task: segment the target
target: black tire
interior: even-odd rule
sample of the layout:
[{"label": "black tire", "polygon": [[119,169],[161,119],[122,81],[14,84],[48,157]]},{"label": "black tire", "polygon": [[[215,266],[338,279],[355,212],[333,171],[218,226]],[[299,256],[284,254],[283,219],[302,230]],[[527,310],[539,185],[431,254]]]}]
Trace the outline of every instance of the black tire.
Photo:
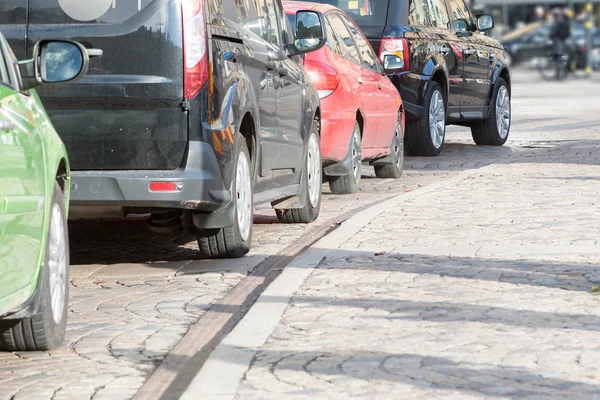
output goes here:
[{"label": "black tire", "polygon": [[[407,130],[406,143],[409,148],[411,155],[418,156],[436,156],[441,153],[445,137],[445,126],[447,105],[444,93],[437,82],[431,81],[428,86],[423,105],[422,112],[419,119],[408,123],[406,128]],[[432,138],[430,123],[430,108],[433,98],[436,93],[440,94],[443,104],[443,116],[444,122],[443,133],[440,144],[436,146]]]},{"label": "black tire", "polygon": [[[0,320],[0,349],[7,351],[38,351],[51,349],[61,344],[65,335],[68,309],[69,277],[69,244],[65,198],[59,185],[55,183],[53,192],[49,227],[47,236],[44,263],[41,268],[38,286],[39,295],[36,314],[19,320]],[[63,231],[61,239],[64,243],[64,255],[65,265],[64,274],[61,278],[63,285],[64,295],[61,307],[61,314],[57,323],[54,318],[52,306],[51,279],[50,265],[51,259],[50,251],[51,231],[55,225],[52,216],[56,205],[61,215],[57,217],[62,220]]]},{"label": "black tire", "polygon": [[[313,150],[317,153],[310,157],[308,148],[306,152],[305,166],[303,170],[301,181],[302,188],[301,189],[305,194],[303,201],[304,203],[302,208],[294,209],[276,209],[276,215],[280,222],[289,223],[310,223],[316,220],[320,212],[321,200],[322,167],[321,160],[319,130],[318,120],[315,119],[311,127],[311,132],[307,141],[307,147],[309,148],[312,136],[316,141],[316,148]],[[313,182],[312,179],[316,179],[318,185],[318,189],[315,187],[316,200],[313,205],[310,198],[310,188],[309,182]],[[319,176],[312,176],[309,172],[309,166],[311,162],[316,162],[315,167]]]},{"label": "black tire", "polygon": [[390,147],[390,155],[392,158],[392,162],[384,165],[375,165],[374,169],[376,177],[382,179],[396,179],[401,177],[403,173],[404,163],[404,156],[405,152],[404,147],[404,139],[402,131],[402,119],[401,114],[399,114],[397,123]]},{"label": "black tire", "polygon": [[355,121],[355,124],[352,137],[350,138],[351,142],[351,150],[352,172],[343,176],[331,176],[329,179],[329,183],[330,189],[333,194],[349,194],[358,193],[360,186],[362,168],[362,143],[359,123]]},{"label": "black tire", "polygon": [[[240,258],[247,254],[250,250],[252,239],[253,194],[252,165],[250,156],[246,142],[243,138],[239,137],[237,141],[239,146],[235,161],[234,180],[233,189],[234,191],[233,198],[235,210],[235,217],[232,226],[218,229],[198,229],[196,234],[199,248],[200,257],[209,259]],[[247,234],[242,233],[238,219],[239,213],[244,211],[238,209],[238,182],[237,173],[241,159],[243,153],[248,164],[248,172],[246,179],[250,182],[249,189],[250,196],[249,201],[250,206],[249,211],[250,215],[249,230]]]},{"label": "black tire", "polygon": [[[472,125],[471,130],[474,142],[478,145],[483,145],[500,146],[506,143],[510,132],[511,105],[510,104],[510,90],[506,82],[503,78],[498,78],[492,97],[489,115],[487,119],[478,122]],[[508,127],[505,135],[499,131],[497,120],[497,110],[499,94],[503,92],[508,96],[508,106],[509,114]]]}]

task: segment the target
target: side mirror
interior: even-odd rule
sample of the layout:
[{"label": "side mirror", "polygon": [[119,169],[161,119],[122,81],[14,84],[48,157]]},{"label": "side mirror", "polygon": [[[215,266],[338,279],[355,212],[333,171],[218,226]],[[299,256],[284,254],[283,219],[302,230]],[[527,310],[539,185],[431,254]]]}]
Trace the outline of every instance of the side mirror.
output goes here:
[{"label": "side mirror", "polygon": [[480,31],[486,31],[491,29],[494,28],[495,24],[494,17],[491,15],[487,14],[483,14],[483,15],[478,16],[476,21],[477,25],[477,29]]},{"label": "side mirror", "polygon": [[287,51],[289,56],[302,54],[318,50],[324,46],[327,40],[325,32],[325,24],[324,17],[321,12],[305,10],[301,10],[296,12],[296,27],[294,45],[287,45]]},{"label": "side mirror", "polygon": [[34,58],[19,63],[23,82],[23,90],[28,90],[44,84],[58,84],[72,82],[78,80],[87,72],[89,64],[89,56],[88,52],[84,46],[77,42],[68,40],[43,40],[36,43],[33,53]]}]

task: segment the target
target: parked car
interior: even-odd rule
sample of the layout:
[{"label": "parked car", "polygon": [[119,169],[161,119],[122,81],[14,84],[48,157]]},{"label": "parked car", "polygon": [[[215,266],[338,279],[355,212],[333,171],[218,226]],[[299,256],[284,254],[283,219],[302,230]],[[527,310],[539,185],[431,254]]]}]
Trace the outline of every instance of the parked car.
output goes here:
[{"label": "parked car", "polygon": [[[552,41],[549,37],[551,26],[550,22],[546,24],[536,23],[527,26],[507,35],[500,40],[506,52],[506,62],[512,66],[524,64],[534,64],[539,60],[547,57],[552,50]],[[587,45],[585,28],[583,24],[577,23],[572,25],[572,36],[567,42],[572,62],[571,68],[584,69],[586,64],[586,59]],[[593,48],[600,48],[600,30],[594,29],[592,36],[592,44]]]},{"label": "parked car", "polygon": [[[436,156],[441,152],[445,137],[447,124],[470,126],[473,138],[478,145],[504,145],[510,132],[511,111],[510,104],[511,86],[509,69],[505,62],[503,49],[499,42],[481,33],[493,28],[495,19],[490,15],[481,15],[475,18],[464,0],[337,0],[332,2],[346,12],[358,25],[369,39],[391,80],[399,89],[406,111],[407,122],[405,142],[411,154],[425,156]],[[332,0],[317,0],[331,5]]]},{"label": "parked car", "polygon": [[54,129],[34,88],[43,83],[49,85],[75,81],[85,73],[88,67],[88,54],[82,45],[75,42],[56,40],[42,40],[34,46],[32,59],[21,63],[20,68],[4,36],[0,32],[0,188],[0,297],[0,350],[18,351],[44,350],[62,343],[66,327],[69,283],[69,240],[67,230],[67,220],[70,179],[69,164],[65,147]]},{"label": "parked car", "polygon": [[280,221],[309,223],[318,217],[320,207],[322,174],[319,143],[319,99],[315,88],[302,67],[299,56],[322,47],[325,43],[320,14],[314,11],[298,12],[297,20],[304,28],[294,42],[294,32],[283,12],[280,0],[259,0],[255,2],[184,0],[103,1],[29,0],[27,12],[13,15],[12,41],[25,43],[47,35],[62,38],[77,38],[91,50],[104,49],[104,56],[91,61],[89,75],[77,85],[63,89],[53,88],[40,92],[49,107],[49,114],[69,150],[72,170],[72,207],[114,207],[126,213],[151,213],[150,225],[156,232],[171,231],[182,226],[196,229],[201,257],[239,257],[248,252],[252,238],[253,205],[272,202]]},{"label": "parked car", "polygon": [[321,149],[325,176],[329,183],[332,193],[339,194],[356,193],[359,189],[363,161],[373,164],[378,178],[398,178],[402,175],[404,159],[403,137],[404,133],[404,116],[402,103],[398,91],[385,74],[376,54],[361,31],[343,11],[330,5],[299,2],[283,2],[284,8],[292,26],[296,24],[296,11],[303,9],[316,10],[324,14],[327,38],[327,45],[321,49],[306,55],[303,62],[307,72],[314,82],[321,101]]}]

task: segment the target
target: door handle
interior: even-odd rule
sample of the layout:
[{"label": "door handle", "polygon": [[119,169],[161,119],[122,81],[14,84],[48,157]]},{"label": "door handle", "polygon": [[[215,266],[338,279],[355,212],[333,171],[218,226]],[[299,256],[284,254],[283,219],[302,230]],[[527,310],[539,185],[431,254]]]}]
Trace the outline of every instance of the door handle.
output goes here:
[{"label": "door handle", "polygon": [[8,131],[14,129],[16,126],[14,122],[12,120],[0,119],[0,130],[3,131]]},{"label": "door handle", "polygon": [[359,77],[357,77],[357,81],[359,84],[363,84],[363,82],[361,78]]},{"label": "door handle", "polygon": [[381,90],[382,88],[381,83],[378,83],[378,90]]}]

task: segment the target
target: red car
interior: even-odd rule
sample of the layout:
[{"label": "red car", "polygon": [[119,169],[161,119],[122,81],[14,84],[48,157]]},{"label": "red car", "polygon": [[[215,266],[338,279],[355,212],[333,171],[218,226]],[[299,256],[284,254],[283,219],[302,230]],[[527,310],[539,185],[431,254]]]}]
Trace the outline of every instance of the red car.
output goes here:
[{"label": "red car", "polygon": [[322,49],[305,55],[303,61],[305,69],[317,88],[321,104],[321,149],[325,176],[334,194],[354,193],[358,191],[361,177],[362,162],[367,162],[374,166],[377,178],[398,178],[402,174],[404,158],[403,138],[405,121],[401,98],[396,88],[385,75],[376,54],[362,32],[347,14],[331,5],[291,1],[283,1],[284,9],[292,26],[296,25],[295,14],[299,9],[320,11],[325,17],[327,44]]}]

